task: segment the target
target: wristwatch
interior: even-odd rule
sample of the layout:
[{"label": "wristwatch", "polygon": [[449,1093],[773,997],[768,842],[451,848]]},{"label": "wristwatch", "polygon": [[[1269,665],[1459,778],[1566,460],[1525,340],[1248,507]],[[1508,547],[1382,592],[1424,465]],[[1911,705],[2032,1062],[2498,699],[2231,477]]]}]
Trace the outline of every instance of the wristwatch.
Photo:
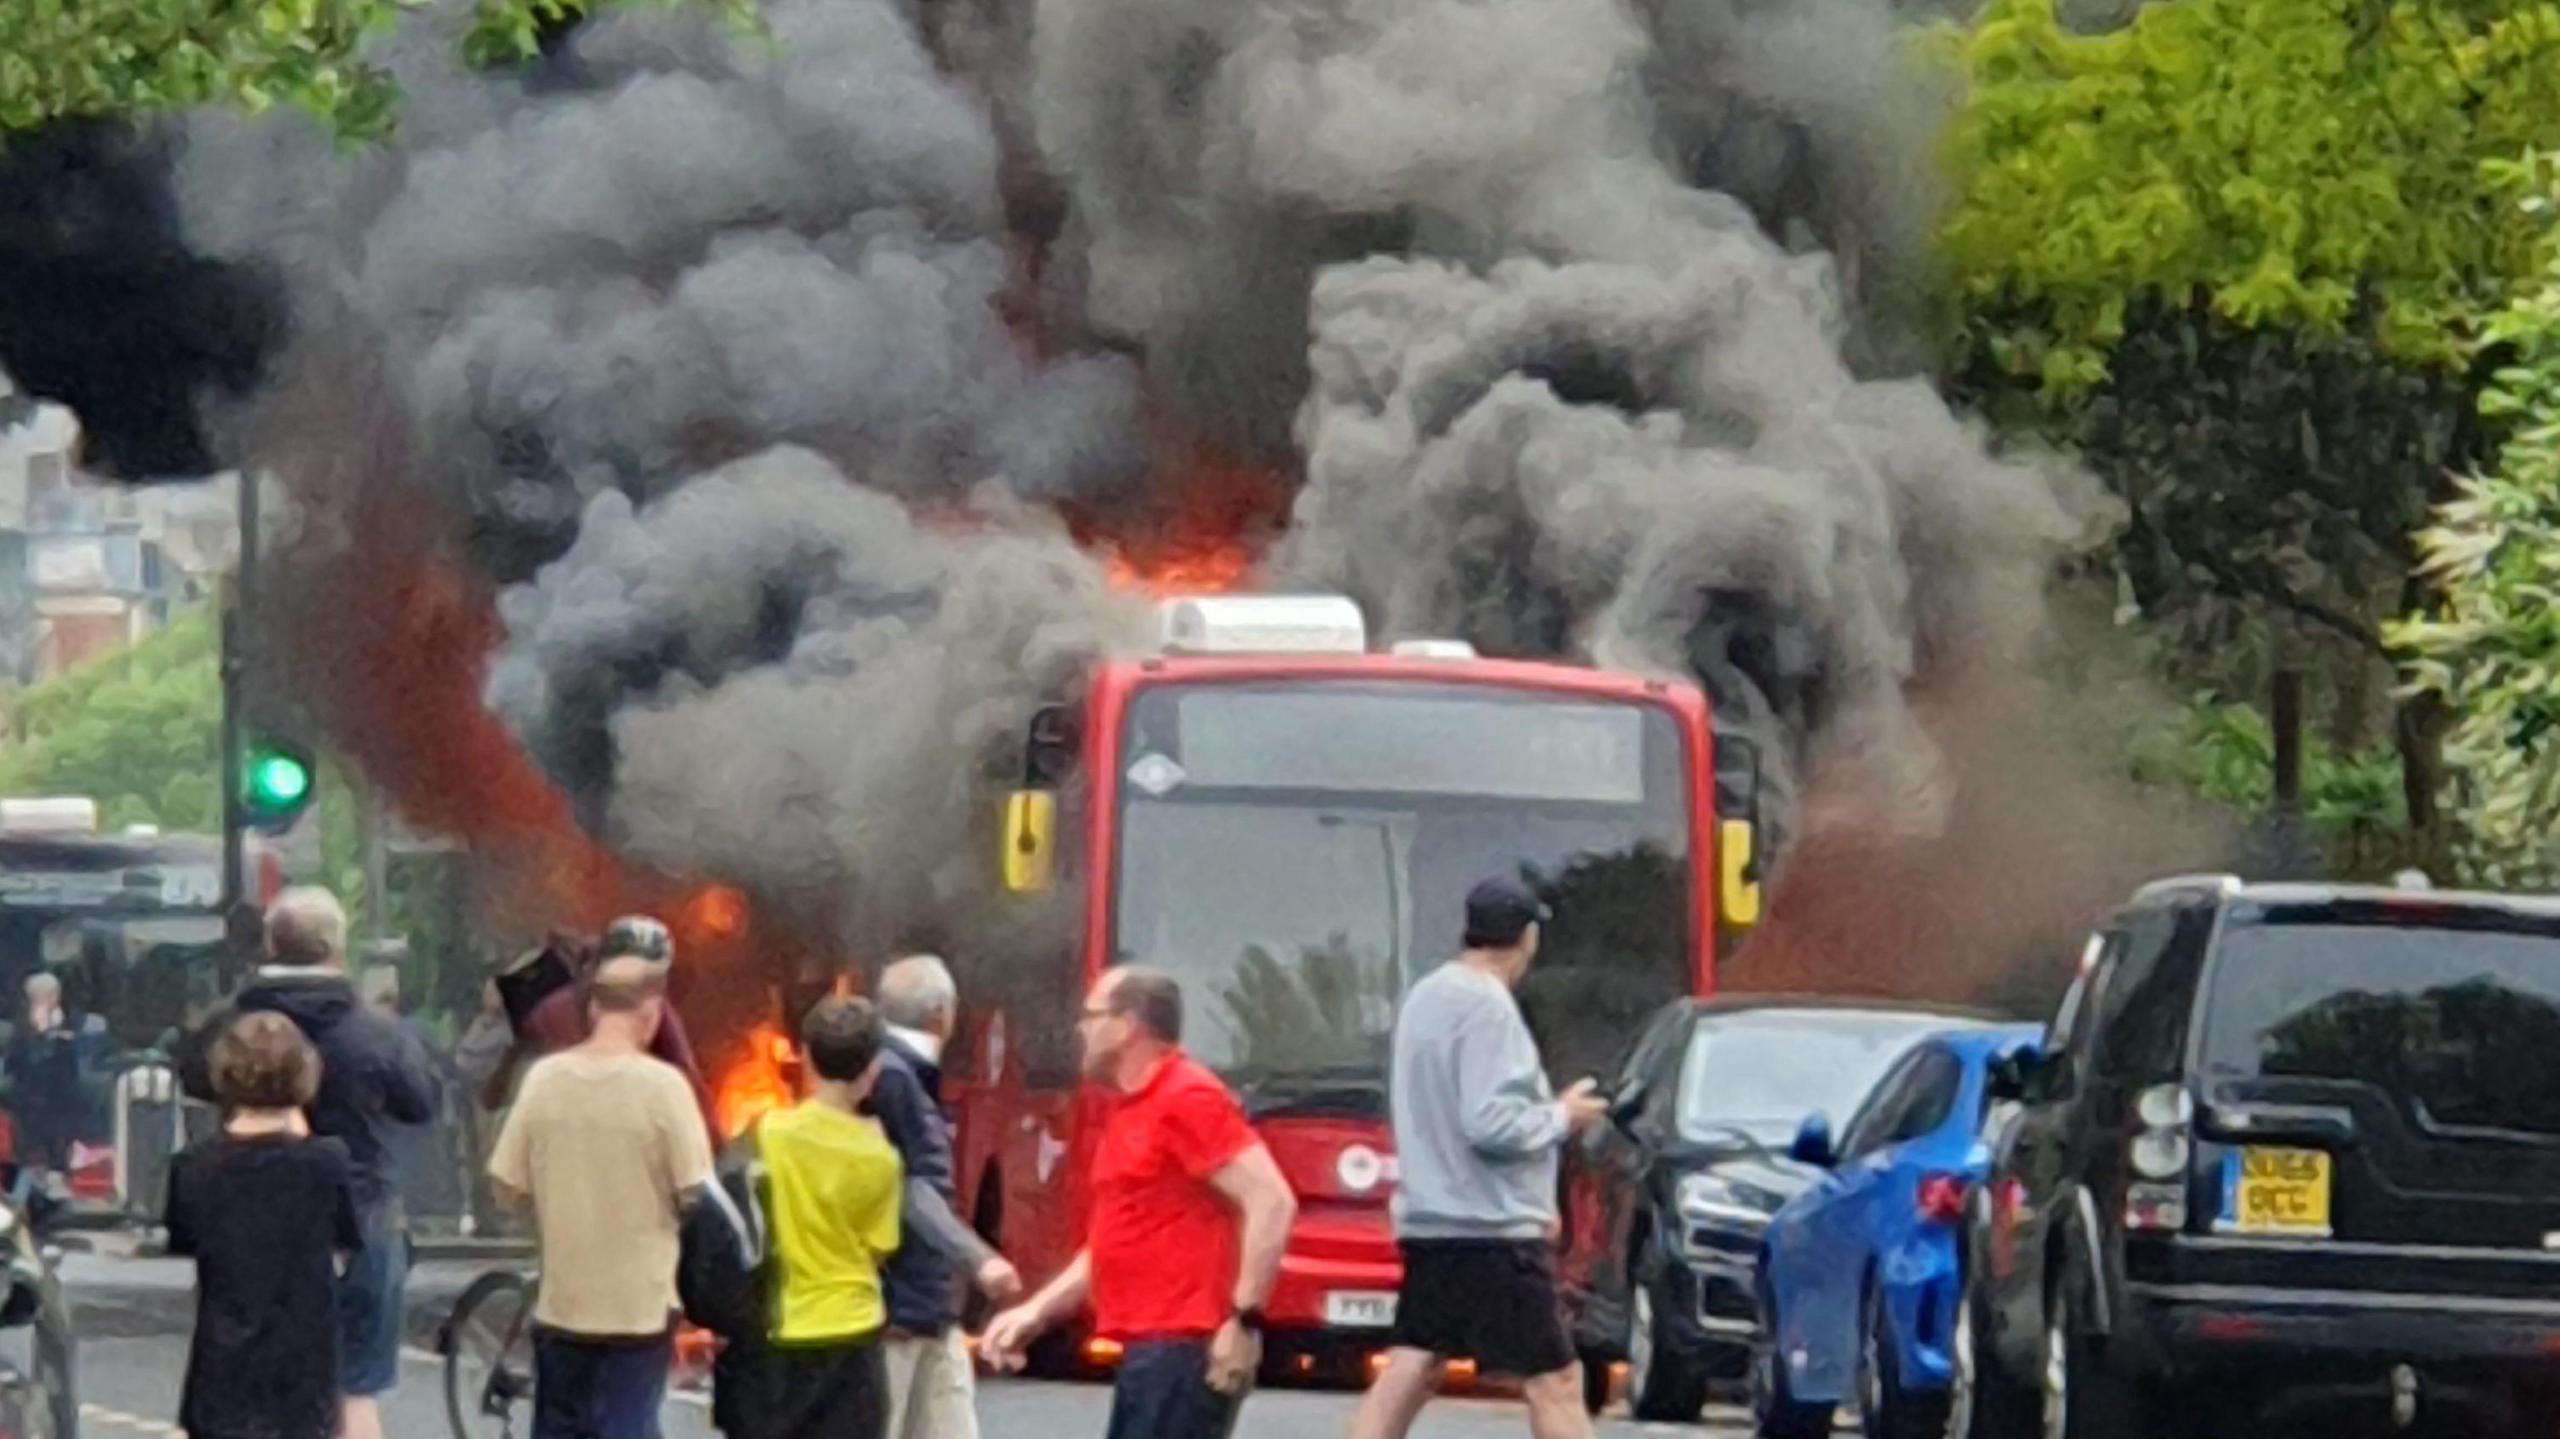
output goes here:
[{"label": "wristwatch", "polygon": [[1258,1306],[1238,1308],[1234,1315],[1235,1321],[1248,1333],[1259,1335],[1264,1332],[1266,1320],[1265,1312]]}]

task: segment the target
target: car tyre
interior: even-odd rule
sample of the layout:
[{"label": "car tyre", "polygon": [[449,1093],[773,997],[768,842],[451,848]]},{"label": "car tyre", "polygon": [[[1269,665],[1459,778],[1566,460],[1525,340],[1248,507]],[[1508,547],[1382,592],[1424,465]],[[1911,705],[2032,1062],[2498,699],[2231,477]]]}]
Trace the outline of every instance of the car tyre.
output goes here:
[{"label": "car tyre", "polygon": [[2041,1383],[2042,1436],[2046,1439],[2145,1439],[2141,1386],[2102,1341],[2079,1334],[2068,1298],[2058,1292],[2047,1300]]},{"label": "car tyre", "polygon": [[1957,1307],[1956,1325],[1949,1342],[1952,1375],[1943,1432],[1947,1439],[2021,1439],[2039,1432],[2038,1391],[2009,1372],[1988,1343],[1977,1295],[1968,1283]]},{"label": "car tyre", "polygon": [[1943,1394],[1916,1394],[1904,1389],[1895,1340],[1880,1292],[1870,1283],[1863,1293],[1858,1378],[1858,1400],[1863,1431],[1871,1439],[1938,1439],[1945,1433],[1949,1397]]},{"label": "car tyre", "polygon": [[1835,1406],[1797,1401],[1792,1394],[1786,1364],[1780,1351],[1778,1317],[1773,1298],[1762,1292],[1760,1322],[1753,1341],[1750,1386],[1754,1433],[1762,1439],[1829,1439],[1835,1416]]},{"label": "car tyre", "polygon": [[1675,1310],[1663,1300],[1656,1284],[1639,1280],[1630,1290],[1628,1355],[1630,1404],[1635,1418],[1650,1422],[1694,1423],[1702,1416],[1708,1395],[1708,1379],[1699,1357],[1683,1349],[1675,1325]]}]

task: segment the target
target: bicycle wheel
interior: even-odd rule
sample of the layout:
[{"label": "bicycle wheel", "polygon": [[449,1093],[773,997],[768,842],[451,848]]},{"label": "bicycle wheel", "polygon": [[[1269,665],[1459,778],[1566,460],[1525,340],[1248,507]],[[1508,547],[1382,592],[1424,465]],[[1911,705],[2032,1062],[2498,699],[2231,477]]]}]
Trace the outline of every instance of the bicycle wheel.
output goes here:
[{"label": "bicycle wheel", "polygon": [[454,1439],[512,1439],[531,1432],[534,1382],[533,1325],[533,1283],[523,1274],[504,1270],[480,1276],[460,1297],[444,1332],[445,1386],[449,1419]]}]

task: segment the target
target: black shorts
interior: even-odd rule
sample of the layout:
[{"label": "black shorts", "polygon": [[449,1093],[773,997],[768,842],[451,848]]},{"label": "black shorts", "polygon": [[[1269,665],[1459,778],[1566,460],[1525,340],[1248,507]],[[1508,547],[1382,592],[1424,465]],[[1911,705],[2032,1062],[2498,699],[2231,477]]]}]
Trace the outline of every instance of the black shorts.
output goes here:
[{"label": "black shorts", "polygon": [[758,1349],[755,1361],[762,1377],[749,1401],[748,1430],[753,1439],[877,1439],[886,1433],[889,1395],[884,1353],[876,1337],[854,1341],[800,1344],[770,1343]]},{"label": "black shorts", "polygon": [[1543,1241],[1411,1240],[1400,1242],[1404,1276],[1389,1344],[1449,1357],[1470,1357],[1483,1373],[1531,1378],[1566,1370],[1576,1359],[1564,1325],[1556,1285],[1552,1247]]}]

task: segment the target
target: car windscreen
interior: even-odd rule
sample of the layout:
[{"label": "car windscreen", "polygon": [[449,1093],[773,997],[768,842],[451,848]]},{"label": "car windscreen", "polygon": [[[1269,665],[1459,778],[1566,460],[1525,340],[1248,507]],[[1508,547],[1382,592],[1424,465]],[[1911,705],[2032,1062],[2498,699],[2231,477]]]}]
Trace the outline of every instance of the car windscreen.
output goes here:
[{"label": "car windscreen", "polygon": [[2420,1120],[2442,1130],[2468,1128],[2560,1135],[2560,925],[2492,910],[2409,906],[2355,910],[2308,906],[2233,915],[2216,956],[2203,1042],[2205,1072],[2210,1079],[2325,1080],[2379,1086],[2405,1102]]},{"label": "car windscreen", "polygon": [[1944,1016],[1850,1011],[1788,1014],[1747,1012],[1702,1019],[1693,1033],[1680,1070],[1679,1125],[1685,1137],[1707,1143],[1736,1128],[1767,1144],[1787,1143],[1807,1116],[1822,1111],[1836,1129],[1844,1125],[1888,1067],[1923,1036],[1958,1025]]}]

